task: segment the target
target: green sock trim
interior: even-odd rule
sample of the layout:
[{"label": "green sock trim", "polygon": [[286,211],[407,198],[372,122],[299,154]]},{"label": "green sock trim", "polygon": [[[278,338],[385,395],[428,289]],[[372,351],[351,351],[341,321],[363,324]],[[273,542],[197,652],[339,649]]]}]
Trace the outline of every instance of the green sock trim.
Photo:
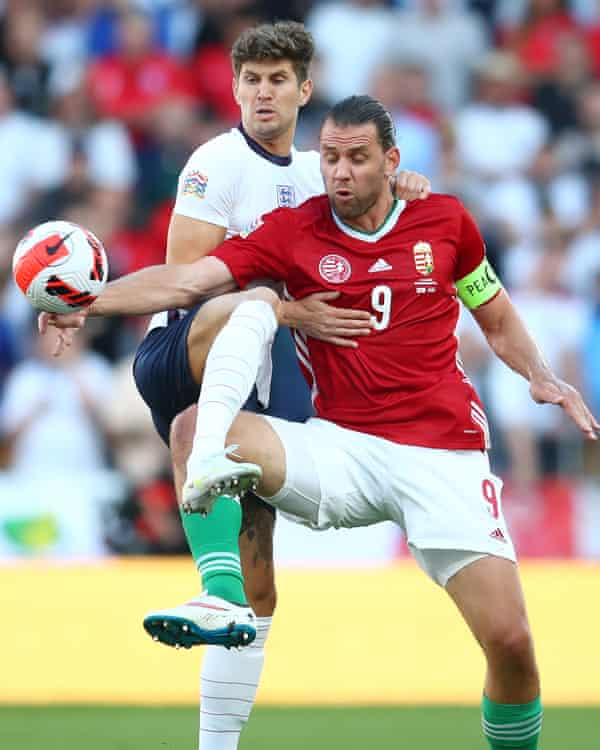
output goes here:
[{"label": "green sock trim", "polygon": [[483,730],[492,750],[499,750],[507,748],[514,750],[537,750],[541,730],[543,713],[541,701],[539,696],[531,702],[523,704],[500,704],[493,701],[484,695],[482,701],[482,722]]},{"label": "green sock trim", "polygon": [[247,604],[244,588],[244,581],[241,569],[239,546],[239,535],[241,527],[242,513],[240,503],[232,497],[222,496],[216,500],[210,513],[204,518],[199,514],[186,514],[181,512],[182,523],[193,558],[202,577],[203,589],[207,593],[238,604]]}]

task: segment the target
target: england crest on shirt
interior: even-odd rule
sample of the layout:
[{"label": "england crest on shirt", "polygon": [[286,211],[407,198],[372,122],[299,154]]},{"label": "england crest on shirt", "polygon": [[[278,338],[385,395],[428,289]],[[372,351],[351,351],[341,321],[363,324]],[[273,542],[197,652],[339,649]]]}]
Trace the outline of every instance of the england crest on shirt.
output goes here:
[{"label": "england crest on shirt", "polygon": [[289,209],[296,206],[294,186],[288,185],[276,185],[277,197],[277,206],[283,208],[288,207]]}]

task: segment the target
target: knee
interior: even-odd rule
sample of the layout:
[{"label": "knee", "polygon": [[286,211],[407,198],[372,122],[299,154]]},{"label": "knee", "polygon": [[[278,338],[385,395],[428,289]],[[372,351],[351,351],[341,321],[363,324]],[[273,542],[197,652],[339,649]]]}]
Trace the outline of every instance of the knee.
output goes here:
[{"label": "knee", "polygon": [[280,298],[272,288],[259,286],[243,292],[243,297],[244,301],[249,300],[258,300],[263,301],[275,308],[280,304]]},{"label": "knee", "polygon": [[525,671],[535,668],[534,653],[531,633],[528,624],[524,619],[516,622],[495,625],[484,641],[483,646],[488,658],[507,664],[511,664],[515,668]]},{"label": "knee", "polygon": [[170,432],[170,447],[172,459],[175,465],[180,465],[186,462],[190,454],[195,430],[197,405],[193,405],[176,416],[171,425]]}]

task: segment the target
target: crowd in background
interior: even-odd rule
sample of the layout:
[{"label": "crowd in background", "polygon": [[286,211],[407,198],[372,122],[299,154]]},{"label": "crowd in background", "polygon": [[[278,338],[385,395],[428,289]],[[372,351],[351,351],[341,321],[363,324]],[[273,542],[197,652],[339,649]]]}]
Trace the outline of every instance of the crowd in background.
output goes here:
[{"label": "crowd in background", "polygon": [[[177,552],[184,545],[169,477],[169,460],[134,389],[130,373],[132,354],[145,329],[143,320],[94,320],[65,358],[50,357],[51,342],[35,336],[30,307],[10,280],[11,257],[18,238],[27,228],[50,218],[65,218],[89,227],[105,242],[113,277],[162,261],[177,177],[192,149],[240,120],[232,93],[229,47],[242,30],[263,20],[289,18],[304,21],[316,38],[315,94],[301,115],[296,143],[299,148],[316,148],[321,118],[331,103],[349,94],[370,92],[386,104],[395,119],[403,167],[429,175],[435,191],[456,193],[474,213],[485,236],[490,257],[555,371],[581,389],[596,414],[600,414],[600,0],[350,0],[339,2],[264,0],[0,0],[0,426],[4,472],[91,471],[113,467],[124,479],[117,512],[106,522],[109,545],[117,551]],[[599,474],[599,452],[586,449],[559,409],[535,406],[528,397],[527,384],[494,359],[471,319],[464,315],[459,325],[463,361],[483,395],[493,426],[495,468],[524,485],[551,473]]]}]

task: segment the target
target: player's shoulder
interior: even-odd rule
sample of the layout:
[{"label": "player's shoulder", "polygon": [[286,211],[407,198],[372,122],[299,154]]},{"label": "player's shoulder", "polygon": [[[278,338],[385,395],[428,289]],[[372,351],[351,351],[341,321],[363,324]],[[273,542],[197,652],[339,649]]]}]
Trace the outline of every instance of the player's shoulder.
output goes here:
[{"label": "player's shoulder", "polygon": [[295,223],[299,226],[304,225],[311,224],[319,220],[325,215],[329,215],[329,199],[325,193],[310,197],[294,209],[290,209],[293,213]]},{"label": "player's shoulder", "polygon": [[203,165],[212,164],[226,165],[228,169],[233,165],[240,163],[240,154],[245,150],[245,145],[236,129],[231,129],[210,139],[196,148],[189,157],[186,168],[195,167],[201,168]]},{"label": "player's shoulder", "polygon": [[308,199],[296,207],[290,208],[277,208],[267,214],[264,218],[271,217],[273,221],[287,228],[296,228],[305,227],[312,224],[320,219],[324,214],[329,204],[327,195],[317,195]]},{"label": "player's shoulder", "polygon": [[443,193],[432,193],[424,200],[415,200],[407,204],[406,210],[414,216],[424,219],[448,219],[455,218],[460,219],[466,212],[465,206],[457,196]]},{"label": "player's shoulder", "polygon": [[442,209],[452,211],[463,210],[464,207],[461,201],[457,196],[450,194],[433,192],[424,200],[413,201],[410,205],[417,205],[426,209],[433,209],[438,210]]}]

